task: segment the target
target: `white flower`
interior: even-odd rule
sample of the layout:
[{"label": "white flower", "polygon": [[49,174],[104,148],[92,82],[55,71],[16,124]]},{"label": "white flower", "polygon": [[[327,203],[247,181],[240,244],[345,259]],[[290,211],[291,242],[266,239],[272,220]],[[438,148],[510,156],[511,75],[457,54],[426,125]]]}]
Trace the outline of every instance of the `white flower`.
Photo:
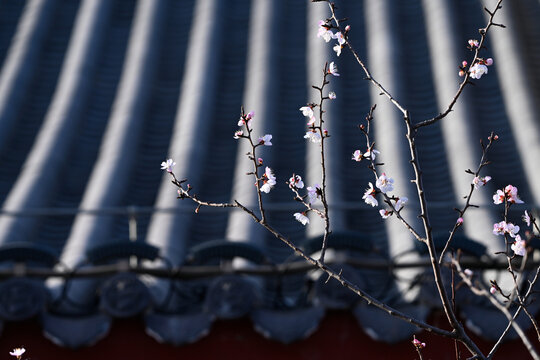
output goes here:
[{"label": "white flower", "polygon": [[392,211],[386,210],[387,209],[383,209],[379,210],[379,213],[383,219],[387,219],[388,217],[392,215]]},{"label": "white flower", "polygon": [[294,188],[302,189],[304,186],[301,176],[293,174],[293,175],[289,180],[289,187]]},{"label": "white flower", "polygon": [[362,198],[363,198],[365,202],[373,207],[378,206],[378,202],[375,198],[374,196],[376,191],[373,187],[373,185],[370,181],[369,183],[369,188],[367,189],[366,190]]},{"label": "white flower", "polygon": [[259,144],[267,146],[272,146],[271,139],[272,139],[272,135],[271,134],[267,134],[263,136],[258,138],[259,142]]},{"label": "white flower", "polygon": [[329,29],[326,25],[326,22],[322,20],[320,20],[318,24],[319,26],[318,30],[317,37],[321,37],[327,42],[328,42],[333,38],[335,37],[333,33]]},{"label": "white flower", "polygon": [[362,160],[363,159],[362,154],[360,150],[356,150],[353,154],[352,159],[358,162]]},{"label": "white flower", "polygon": [[376,183],[376,187],[380,189],[382,193],[386,193],[393,190],[393,185],[394,181],[392,178],[388,178],[384,172],[377,180]]},{"label": "white flower", "polygon": [[469,71],[470,73],[470,77],[473,79],[480,79],[482,76],[483,75],[488,73],[488,69],[487,66],[479,63],[476,63],[471,67]]},{"label": "white flower", "polygon": [[473,271],[467,268],[467,269],[464,270],[464,274],[468,277],[471,277],[473,275]]},{"label": "white flower", "polygon": [[339,75],[337,67],[334,62],[331,62],[329,65],[328,72],[334,76],[340,76],[340,73]]},{"label": "white flower", "polygon": [[238,139],[242,137],[243,135],[243,131],[241,130],[237,130],[239,131],[236,131],[234,135],[234,139]]},{"label": "white flower", "polygon": [[515,239],[515,242],[511,245],[511,249],[514,251],[515,255],[524,256],[525,256],[526,252],[527,252],[526,247],[526,242],[523,240],[521,238],[518,234]]},{"label": "white flower", "polygon": [[524,202],[519,198],[518,193],[518,188],[511,185],[507,185],[504,189],[504,191],[499,189],[496,192],[493,196],[493,199],[495,204],[499,204],[504,203],[505,199],[510,203],[513,204],[520,204]]},{"label": "white flower", "polygon": [[528,225],[526,226],[530,226],[531,224],[531,220],[530,216],[527,211],[528,210],[525,210],[523,215],[522,216],[522,220]]},{"label": "white flower", "polygon": [[333,92],[329,92],[328,97],[331,101],[332,100],[336,99],[336,93],[332,91]]},{"label": "white flower", "polygon": [[365,158],[369,158],[373,161],[375,161],[376,157],[377,154],[381,154],[380,153],[378,150],[374,149],[370,150],[372,151],[369,150],[363,154],[364,159]]},{"label": "white flower", "polygon": [[506,230],[506,222],[504,221],[500,221],[502,222],[496,223],[493,226],[493,234],[496,235],[504,235],[504,234]]},{"label": "white flower", "polygon": [[518,233],[520,229],[520,227],[511,223],[507,223],[505,231],[512,237],[514,238],[517,236],[519,236]]},{"label": "white flower", "polygon": [[495,295],[496,291],[497,293],[497,289],[496,287],[492,285],[490,288],[490,290],[489,290],[492,295]]},{"label": "white flower", "polygon": [[[335,51],[338,57],[340,56],[342,48],[342,46],[343,45],[337,44],[333,47],[333,51]],[[334,76],[340,76],[338,75],[340,74],[336,75]]]},{"label": "white flower", "polygon": [[260,191],[265,193],[269,193],[276,183],[276,179],[274,175],[269,167],[265,167],[265,173],[263,176],[263,184],[260,188]]},{"label": "white flower", "polygon": [[321,141],[321,135],[316,131],[312,131],[310,130],[309,132],[308,130],[304,136],[305,139],[309,139],[312,142],[316,143],[320,143]]},{"label": "white flower", "polygon": [[176,164],[172,159],[169,159],[161,163],[161,169],[164,170],[165,170],[170,173],[172,172],[173,168]]},{"label": "white flower", "polygon": [[475,39],[470,39],[469,41],[468,39],[468,43],[471,47],[475,48],[473,47],[478,47],[479,45],[479,41]]},{"label": "white flower", "polygon": [[312,107],[308,106],[303,106],[305,107],[302,107],[298,110],[302,111],[303,115],[309,118],[308,125],[312,125],[316,120]]},{"label": "white flower", "polygon": [[496,235],[504,235],[505,233],[514,238],[519,235],[518,234],[520,227],[511,223],[507,223],[504,221],[500,221],[502,222],[496,223],[493,226],[493,234]]},{"label": "white flower", "polygon": [[472,183],[476,189],[478,189],[483,186],[492,179],[490,176],[482,177],[475,176],[472,182]]},{"label": "white flower", "polygon": [[346,41],[342,33],[341,32],[337,32],[334,36],[334,38],[338,40],[338,44],[341,45],[345,44]]},{"label": "white flower", "polygon": [[397,202],[396,200],[395,209],[396,211],[400,211],[403,207],[404,205],[408,200],[408,198],[406,197],[400,197],[402,198],[398,198]]},{"label": "white flower", "polygon": [[295,219],[304,225],[309,224],[309,219],[306,215],[305,217],[305,213],[295,213],[294,215]]},{"label": "white flower", "polygon": [[317,201],[318,197],[318,189],[320,192],[320,188],[319,184],[316,184],[312,187],[307,187],[307,192],[308,190],[307,196],[308,194],[308,200],[310,204],[312,204]]},{"label": "white flower", "polygon": [[505,195],[503,191],[501,190],[497,190],[493,197],[494,204],[499,204],[503,203],[505,199]]},{"label": "white flower", "polygon": [[23,348],[16,348],[11,352],[9,353],[10,355],[15,356],[18,358],[19,358],[24,354],[26,350]]}]

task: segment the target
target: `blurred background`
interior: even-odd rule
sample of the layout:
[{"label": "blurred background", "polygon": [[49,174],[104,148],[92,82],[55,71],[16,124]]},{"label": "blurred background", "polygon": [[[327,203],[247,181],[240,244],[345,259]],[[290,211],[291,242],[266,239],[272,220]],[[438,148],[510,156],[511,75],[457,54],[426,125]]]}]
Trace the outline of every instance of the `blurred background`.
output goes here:
[{"label": "blurred background", "polygon": [[[396,183],[395,195],[410,198],[402,214],[419,229],[418,210],[402,116],[368,81],[347,48],[338,58],[329,43],[317,37],[318,21],[331,16],[327,3],[301,0],[0,0],[0,203],[0,320],[4,338],[21,333],[31,334],[26,325],[65,348],[100,347],[98,340],[113,334],[114,322],[136,321],[139,326],[127,326],[132,332],[155,339],[140,344],[186,345],[213,336],[212,323],[226,334],[252,326],[269,340],[260,347],[287,344],[278,355],[298,351],[312,332],[329,339],[336,333],[355,334],[368,344],[373,340],[404,345],[414,355],[409,342],[416,328],[386,316],[311,269],[284,273],[283,269],[302,267],[291,251],[240,211],[201,209],[198,215],[190,202],[177,200],[176,190],[159,163],[172,157],[177,178],[186,178],[200,198],[218,202],[238,201],[251,208],[258,206],[244,141],[233,139],[241,107],[255,112],[253,136],[273,134],[272,147],[264,147],[259,155],[274,170],[278,183],[269,194],[263,194],[271,225],[310,253],[317,253],[325,224],[315,216],[305,228],[292,215],[302,210],[285,183],[293,173],[301,175],[307,186],[321,182],[319,146],[303,139],[307,122],[298,108],[318,99],[311,86],[320,84],[325,63],[335,61],[342,76],[332,78],[328,88],[338,96],[326,105],[328,194],[331,212],[330,262],[369,293],[422,320],[437,317],[438,302],[429,269],[422,266],[391,267],[400,263],[425,264],[426,250],[393,218],[383,221],[376,210],[363,202],[362,196],[373,176],[365,164],[351,161],[353,151],[367,149],[358,126],[376,103],[372,136],[384,170]],[[540,90],[540,2],[533,0],[506,1],[494,20],[507,26],[491,28],[482,57],[495,59],[487,74],[466,88],[453,112],[442,121],[419,130],[417,144],[434,231],[441,245],[459,215],[452,209],[463,205],[473,177],[464,171],[477,168],[482,153],[479,140],[486,142],[492,130],[500,137],[487,157],[493,162],[483,172],[494,179],[473,195],[473,202],[482,207],[469,211],[452,249],[461,249],[478,278],[497,278],[501,285],[510,279],[494,270],[481,271],[504,246],[504,240],[492,234],[493,223],[501,221],[502,208],[492,205],[492,193],[508,184],[517,186],[524,205],[514,206],[509,219],[526,229],[520,218],[525,209],[536,215],[540,205],[540,119],[538,105]],[[482,7],[495,8],[495,0],[367,0],[337,2],[337,12],[351,27],[349,39],[374,76],[410,112],[414,124],[445,110],[458,89],[460,63],[473,58],[466,41],[480,38],[478,30],[487,24],[488,16]],[[489,342],[496,339],[505,322],[490,306],[462,289],[460,312],[473,332]],[[321,320],[354,319],[346,329],[319,328]],[[179,267],[195,269],[196,280],[172,272]],[[531,243],[530,261],[539,260],[535,244]],[[248,271],[266,268],[265,276],[255,276]],[[262,337],[249,330],[245,342]],[[46,349],[59,357],[66,353],[55,347]]]}]

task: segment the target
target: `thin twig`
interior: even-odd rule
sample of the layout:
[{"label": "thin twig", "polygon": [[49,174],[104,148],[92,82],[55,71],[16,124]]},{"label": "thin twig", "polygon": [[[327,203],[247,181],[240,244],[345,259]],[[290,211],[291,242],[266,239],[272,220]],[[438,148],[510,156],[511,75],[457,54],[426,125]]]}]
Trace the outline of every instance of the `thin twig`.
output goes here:
[{"label": "thin twig", "polygon": [[[474,173],[474,177],[478,177],[483,167],[489,164],[486,160],[487,154],[493,143],[497,138],[492,131],[488,139],[488,143],[485,147],[482,142],[482,155],[477,169]],[[455,234],[457,229],[461,226],[461,222],[456,222],[453,227],[442,251],[439,258],[439,264],[442,264],[444,256],[448,249]],[[467,195],[465,204],[462,209],[457,210],[461,219],[464,216],[469,207],[475,207],[471,202],[472,196],[475,189],[475,185],[471,183],[470,187],[469,194]],[[468,173],[472,174],[472,170],[467,170]]]}]

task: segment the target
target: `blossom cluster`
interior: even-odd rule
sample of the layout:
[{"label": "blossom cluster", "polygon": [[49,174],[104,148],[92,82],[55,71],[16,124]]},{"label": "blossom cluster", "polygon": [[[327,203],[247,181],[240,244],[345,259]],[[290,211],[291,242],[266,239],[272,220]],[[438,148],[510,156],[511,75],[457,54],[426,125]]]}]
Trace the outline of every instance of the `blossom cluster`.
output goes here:
[{"label": "blossom cluster", "polygon": [[[493,234],[505,236],[507,235],[516,240],[511,245],[511,249],[515,255],[523,256],[527,253],[526,245],[526,241],[522,239],[519,234],[520,227],[512,223],[504,221],[493,224]],[[517,187],[508,184],[504,189],[498,189],[493,196],[494,204],[499,204],[506,203],[507,205],[524,203],[519,197]],[[530,217],[526,210],[522,218],[527,225],[530,226]]]},{"label": "blossom cluster", "polygon": [[[480,79],[483,75],[488,73],[488,66],[490,66],[494,63],[492,58],[482,59],[484,58],[477,58],[473,65],[469,69],[470,78],[475,79]],[[468,49],[473,50],[479,48],[480,44],[479,40],[473,39],[468,39]],[[468,65],[467,61],[463,61],[459,72],[459,76],[463,76],[467,73],[466,66]]]},{"label": "blossom cluster", "polygon": [[[369,187],[366,189],[362,198],[368,205],[375,207],[379,205],[378,201],[375,197],[378,192],[385,194],[394,190],[394,179],[387,176],[386,173],[383,173],[376,179],[375,188],[371,182],[368,183]],[[388,199],[394,202],[391,209],[380,209],[378,214],[385,220],[395,212],[399,212],[404,206],[408,199],[407,197],[400,197],[392,196]],[[375,154],[373,150],[370,155],[361,154],[362,156],[368,158],[370,157],[375,158]],[[352,158],[355,159],[354,153]]]},{"label": "blossom cluster", "polygon": [[[322,190],[319,184],[315,184],[314,186],[310,186],[306,187],[307,193],[305,197],[309,205],[316,203],[318,199],[322,196]],[[304,184],[300,175],[293,174],[289,180],[288,184],[290,188],[296,191],[304,188]],[[309,223],[309,219],[307,216],[307,211],[302,212],[297,212],[293,214],[296,220],[305,225]]]},{"label": "blossom cluster", "polygon": [[337,39],[337,44],[333,48],[337,55],[340,56],[341,52],[345,45],[346,41],[346,35],[350,29],[350,27],[348,24],[345,28],[345,35],[339,31],[334,34],[331,30],[331,25],[329,25],[327,21],[321,20],[319,22],[319,27],[317,37],[321,37],[327,42],[333,39]]},{"label": "blossom cluster", "polygon": [[265,167],[265,172],[262,177],[263,184],[260,188],[260,191],[265,193],[269,193],[272,188],[276,185],[276,178],[273,173],[272,169],[268,167]]},{"label": "blossom cluster", "polygon": [[352,158],[354,160],[358,162],[364,160],[362,159],[367,159],[375,162],[376,156],[381,153],[378,150],[374,149],[369,149],[365,152],[363,153],[361,152],[363,151],[359,150],[354,151]]},{"label": "blossom cluster", "polygon": [[518,189],[515,187],[511,185],[507,185],[503,190],[497,190],[495,194],[493,196],[493,200],[495,204],[500,204],[505,202],[506,200],[508,203],[515,204],[520,204],[524,202],[519,198],[517,193]]}]

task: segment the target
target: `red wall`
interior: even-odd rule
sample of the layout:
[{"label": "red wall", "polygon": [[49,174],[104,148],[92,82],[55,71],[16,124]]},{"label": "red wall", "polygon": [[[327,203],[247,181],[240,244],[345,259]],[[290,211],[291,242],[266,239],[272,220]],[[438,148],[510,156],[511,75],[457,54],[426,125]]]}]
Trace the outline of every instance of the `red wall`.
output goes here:
[{"label": "red wall", "polygon": [[[315,333],[307,339],[288,345],[266,339],[253,330],[252,324],[249,319],[215,322],[209,335],[193,344],[177,347],[159,344],[144,332],[144,325],[141,319],[115,320],[109,335],[90,348],[72,350],[59,347],[42,336],[41,329],[37,320],[25,322],[7,323],[0,338],[0,359],[10,359],[9,352],[16,347],[25,347],[27,351],[24,358],[29,360],[50,359],[59,360],[142,359],[162,360],[175,359],[233,359],[293,360],[307,359],[313,360],[364,359],[396,359],[405,360],[418,358],[413,346],[408,342],[392,345],[375,342],[365,335],[350,312],[329,312]],[[422,333],[416,336],[428,345],[423,352],[424,359],[456,360],[453,342],[433,335]],[[526,359],[530,357],[519,340],[503,345],[494,359]],[[429,319],[430,323],[442,325],[445,321],[440,316]],[[480,346],[487,351],[489,344],[481,341]],[[529,333],[531,340],[538,344],[533,333]],[[466,358],[466,350],[461,359]]]}]

